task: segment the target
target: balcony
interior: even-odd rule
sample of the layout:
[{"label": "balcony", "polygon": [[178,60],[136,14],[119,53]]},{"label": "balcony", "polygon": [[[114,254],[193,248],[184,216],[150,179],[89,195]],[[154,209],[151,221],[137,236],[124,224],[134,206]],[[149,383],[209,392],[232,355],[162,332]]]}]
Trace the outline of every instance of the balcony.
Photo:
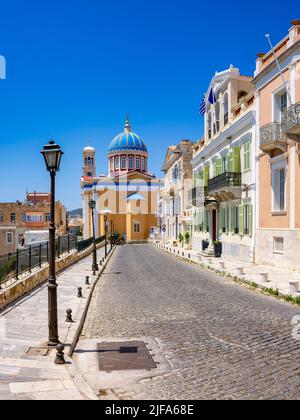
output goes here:
[{"label": "balcony", "polygon": [[288,135],[291,139],[298,141],[300,141],[300,102],[295,105],[292,106],[282,113],[282,129],[283,133]]},{"label": "balcony", "polygon": [[261,151],[270,155],[270,156],[274,156],[281,153],[285,153],[287,150],[287,139],[286,135],[282,132],[282,125],[279,123],[271,123],[264,126],[260,128],[260,147]]},{"label": "balcony", "polygon": [[189,204],[195,207],[200,207],[204,205],[208,192],[208,188],[206,187],[196,187],[191,190],[190,190],[188,194],[188,198]]},{"label": "balcony", "polygon": [[242,177],[241,173],[226,172],[210,180],[208,184],[208,197],[216,201],[224,202],[236,199],[240,199],[242,195],[242,186],[241,188],[242,181]]}]

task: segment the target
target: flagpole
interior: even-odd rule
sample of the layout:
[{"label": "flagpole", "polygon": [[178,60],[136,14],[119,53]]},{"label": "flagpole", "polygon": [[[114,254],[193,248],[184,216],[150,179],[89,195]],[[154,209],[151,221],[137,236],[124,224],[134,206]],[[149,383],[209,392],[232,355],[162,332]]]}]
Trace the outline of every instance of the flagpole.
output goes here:
[{"label": "flagpole", "polygon": [[[289,99],[290,105],[290,106],[294,105],[292,101],[290,90],[287,82],[286,81],[282,70],[278,59],[276,55],[274,47],[272,43],[270,34],[268,33],[267,32],[266,37],[270,45],[273,56],[277,66],[282,79],[283,85],[284,85]],[[296,112],[294,108],[292,107],[295,118],[296,116]]]}]

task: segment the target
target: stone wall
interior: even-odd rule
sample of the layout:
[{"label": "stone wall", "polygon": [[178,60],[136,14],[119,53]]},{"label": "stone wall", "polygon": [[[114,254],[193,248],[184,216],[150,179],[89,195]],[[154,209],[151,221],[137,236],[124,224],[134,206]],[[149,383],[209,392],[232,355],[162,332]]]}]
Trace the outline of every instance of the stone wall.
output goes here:
[{"label": "stone wall", "polygon": [[[49,265],[37,270],[25,277],[21,279],[5,289],[0,291],[0,310],[2,310],[10,304],[22,297],[29,292],[33,290],[37,287],[41,285],[47,280],[49,273]],[[56,262],[56,267],[57,273],[61,272],[75,263],[88,256],[92,251],[92,246],[86,250],[80,253],[74,252],[67,254],[58,260]],[[104,245],[100,245],[100,247]]]}]

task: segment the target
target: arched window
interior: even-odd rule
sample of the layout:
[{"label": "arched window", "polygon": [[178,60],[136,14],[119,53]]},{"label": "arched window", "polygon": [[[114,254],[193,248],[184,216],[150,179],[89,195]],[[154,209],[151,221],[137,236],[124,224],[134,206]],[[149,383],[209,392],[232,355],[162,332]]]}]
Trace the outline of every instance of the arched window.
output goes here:
[{"label": "arched window", "polygon": [[228,93],[226,92],[224,96],[223,103],[223,108],[224,122],[224,126],[226,126],[228,124],[229,120],[229,116],[228,109],[229,111],[228,97]]},{"label": "arched window", "polygon": [[212,115],[210,110],[207,117],[207,131],[208,139],[210,140],[212,137]]},{"label": "arched window", "polygon": [[114,160],[112,157],[110,160],[110,170],[113,171],[114,169]]},{"label": "arched window", "polygon": [[136,157],[136,169],[139,170],[140,170],[140,157]]},{"label": "arched window", "polygon": [[129,159],[129,170],[133,170],[134,168],[134,160],[133,156],[130,156]]},{"label": "arched window", "polygon": [[218,133],[220,129],[220,102],[218,101],[215,105],[215,117],[214,130],[214,134]]},{"label": "arched window", "polygon": [[121,161],[121,168],[122,170],[126,170],[127,168],[127,161],[126,156],[122,156]]},{"label": "arched window", "polygon": [[118,170],[120,169],[120,159],[121,158],[117,157],[115,159],[115,169]]},{"label": "arched window", "polygon": [[145,171],[145,158],[142,158],[142,171]]}]

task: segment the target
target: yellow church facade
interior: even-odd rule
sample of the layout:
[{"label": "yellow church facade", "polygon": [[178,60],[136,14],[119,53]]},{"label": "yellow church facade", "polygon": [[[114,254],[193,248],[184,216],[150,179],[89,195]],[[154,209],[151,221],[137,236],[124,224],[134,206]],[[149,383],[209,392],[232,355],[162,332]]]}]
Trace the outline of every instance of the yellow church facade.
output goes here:
[{"label": "yellow church facade", "polygon": [[148,171],[148,151],[146,145],[137,134],[133,133],[128,118],[124,130],[124,131],[113,140],[108,150],[108,175],[96,175],[96,152],[94,148],[89,146],[83,150],[83,174],[81,182],[83,205],[84,229],[84,239],[90,238],[93,234],[92,214],[88,204],[92,198],[96,203],[95,218],[95,237],[103,236],[105,232],[105,220],[108,233],[118,233],[121,237],[125,237],[128,242],[146,242],[157,227],[157,202],[161,181]]}]

